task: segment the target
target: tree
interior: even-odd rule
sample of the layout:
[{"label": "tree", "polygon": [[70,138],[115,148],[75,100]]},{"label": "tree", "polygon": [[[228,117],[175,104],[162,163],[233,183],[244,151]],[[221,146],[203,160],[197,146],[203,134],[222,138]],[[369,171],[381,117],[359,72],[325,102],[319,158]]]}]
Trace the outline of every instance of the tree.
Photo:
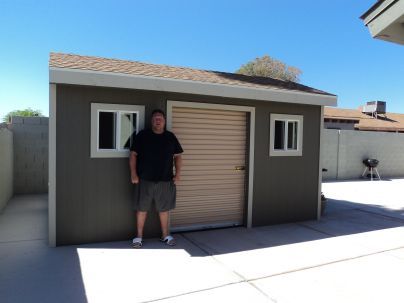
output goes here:
[{"label": "tree", "polygon": [[43,115],[40,110],[34,110],[30,108],[26,108],[28,109],[20,110],[15,110],[10,112],[4,116],[3,121],[4,122],[11,122],[11,117],[15,116],[30,117],[38,116],[39,117],[43,117]]},{"label": "tree", "polygon": [[241,66],[236,72],[237,73],[250,76],[260,76],[273,78],[282,80],[287,81],[298,82],[300,81],[299,77],[303,72],[299,69],[292,66],[288,66],[284,63],[265,54],[264,56],[251,61]]}]

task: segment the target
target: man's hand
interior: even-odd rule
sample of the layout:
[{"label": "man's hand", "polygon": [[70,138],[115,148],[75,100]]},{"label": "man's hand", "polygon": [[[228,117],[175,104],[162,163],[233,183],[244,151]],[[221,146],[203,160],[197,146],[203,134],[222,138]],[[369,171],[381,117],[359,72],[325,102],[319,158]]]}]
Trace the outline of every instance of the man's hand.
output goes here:
[{"label": "man's hand", "polygon": [[138,177],[136,168],[137,162],[137,154],[135,151],[131,151],[130,154],[129,159],[129,163],[131,175],[131,183],[134,184],[138,184],[139,182],[139,177]]},{"label": "man's hand", "polygon": [[173,177],[173,181],[176,186],[177,184],[180,180],[180,176],[177,174]]},{"label": "man's hand", "polygon": [[131,180],[132,184],[138,184],[139,182],[139,178],[137,174],[131,174]]}]

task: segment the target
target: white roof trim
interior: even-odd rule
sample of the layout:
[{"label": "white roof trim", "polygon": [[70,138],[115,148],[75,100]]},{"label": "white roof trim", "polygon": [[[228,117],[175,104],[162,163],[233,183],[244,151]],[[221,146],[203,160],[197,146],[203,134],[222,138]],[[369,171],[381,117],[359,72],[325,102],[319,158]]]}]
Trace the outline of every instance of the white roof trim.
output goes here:
[{"label": "white roof trim", "polygon": [[373,19],[377,18],[380,14],[384,12],[384,10],[388,9],[390,5],[397,1],[395,0],[385,0],[384,2],[379,5],[376,9],[367,16],[364,20],[365,25],[368,25]]},{"label": "white roof trim", "polygon": [[149,76],[125,74],[123,73],[105,72],[86,70],[50,67],[49,74],[50,83],[55,84],[64,84],[83,85],[107,87],[148,90],[205,95],[234,98],[265,101],[293,103],[300,104],[335,106],[337,105],[337,96],[302,92],[293,90],[270,88],[261,88],[240,86],[224,84],[220,84],[198,81],[177,79]]}]

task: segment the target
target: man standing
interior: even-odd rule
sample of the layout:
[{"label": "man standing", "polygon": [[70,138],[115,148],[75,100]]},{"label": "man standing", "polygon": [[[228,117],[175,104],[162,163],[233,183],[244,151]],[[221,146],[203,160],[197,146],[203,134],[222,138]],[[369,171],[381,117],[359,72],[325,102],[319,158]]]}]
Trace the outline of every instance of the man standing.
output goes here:
[{"label": "man standing", "polygon": [[[137,225],[137,235],[132,241],[133,248],[138,248],[142,247],[143,230],[147,215],[154,201],[155,207],[159,214],[162,236],[160,240],[171,246],[176,244],[175,239],[169,234],[169,211],[175,208],[176,198],[176,184],[180,179],[182,160],[181,156],[183,150],[175,135],[171,132],[165,130],[165,115],[163,111],[157,109],[152,112],[151,124],[153,128],[140,131],[136,136],[130,149],[130,158],[129,162],[131,174],[131,182],[136,185],[134,207],[136,211]],[[175,176],[173,173],[173,163],[175,167]]]}]

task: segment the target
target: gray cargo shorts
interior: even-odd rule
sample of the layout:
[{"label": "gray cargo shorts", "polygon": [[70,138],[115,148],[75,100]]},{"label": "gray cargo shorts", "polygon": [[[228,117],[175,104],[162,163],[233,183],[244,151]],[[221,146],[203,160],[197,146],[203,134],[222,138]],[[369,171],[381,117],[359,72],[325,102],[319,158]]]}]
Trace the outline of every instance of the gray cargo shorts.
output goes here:
[{"label": "gray cargo shorts", "polygon": [[133,207],[135,211],[150,211],[154,201],[155,208],[158,212],[162,212],[171,210],[175,208],[176,204],[176,186],[173,181],[161,181],[157,182],[142,180],[140,180],[138,184],[135,184],[134,189],[134,200]]}]

